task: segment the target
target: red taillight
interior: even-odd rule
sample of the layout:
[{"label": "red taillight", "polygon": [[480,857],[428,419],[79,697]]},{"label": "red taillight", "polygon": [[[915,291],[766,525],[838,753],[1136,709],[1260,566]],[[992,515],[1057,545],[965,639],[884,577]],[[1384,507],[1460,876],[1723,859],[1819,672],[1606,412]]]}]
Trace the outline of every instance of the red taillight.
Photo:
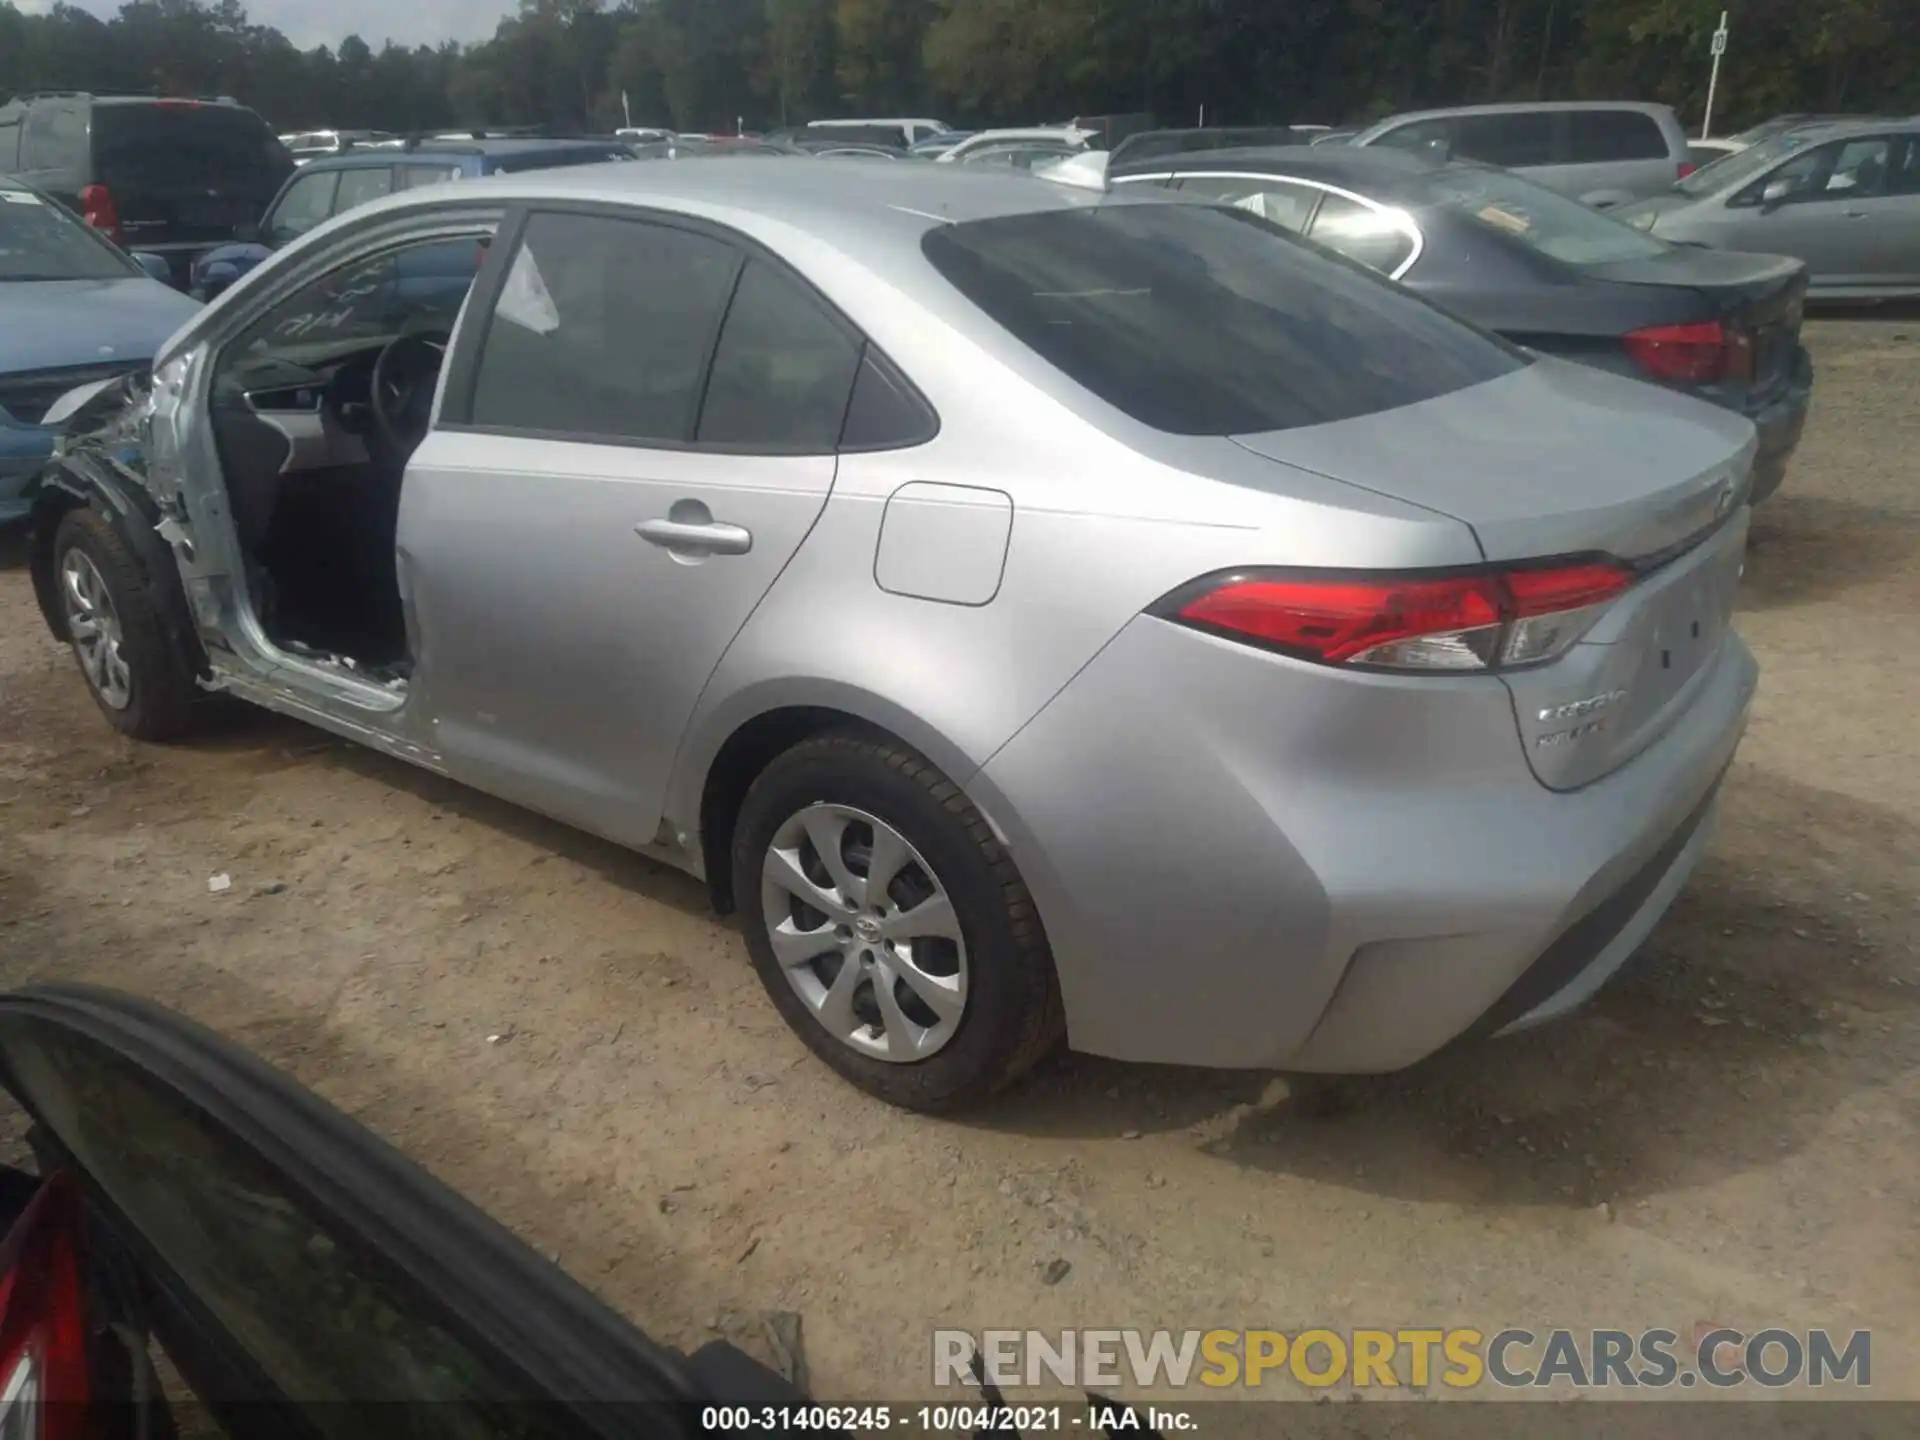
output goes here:
[{"label": "red taillight", "polygon": [[0,1393],[17,1406],[29,1398],[42,1418],[38,1440],[72,1440],[87,1433],[86,1415],[90,1384],[86,1354],[86,1327],[80,1251],[81,1199],[71,1177],[57,1174],[42,1187],[0,1246]]},{"label": "red taillight", "polygon": [[84,220],[86,224],[105,233],[118,244],[123,243],[121,219],[113,193],[107,186],[95,184],[85,187],[80,196]]},{"label": "red taillight", "polygon": [[1699,384],[1750,379],[1753,372],[1753,337],[1748,331],[1728,328],[1717,320],[1697,323],[1652,327],[1628,334],[1623,341],[1629,356],[1652,378],[1670,383]]},{"label": "red taillight", "polygon": [[1418,671],[1477,671],[1541,663],[1558,657],[1589,629],[1603,606],[1632,585],[1631,573],[1609,562],[1597,561],[1446,576],[1362,577],[1235,576],[1177,596],[1159,613],[1188,625],[1323,663]]},{"label": "red taillight", "polygon": [[1677,171],[1677,178],[1684,181],[1695,172],[1697,168],[1693,163],[1686,161],[1678,162]]}]

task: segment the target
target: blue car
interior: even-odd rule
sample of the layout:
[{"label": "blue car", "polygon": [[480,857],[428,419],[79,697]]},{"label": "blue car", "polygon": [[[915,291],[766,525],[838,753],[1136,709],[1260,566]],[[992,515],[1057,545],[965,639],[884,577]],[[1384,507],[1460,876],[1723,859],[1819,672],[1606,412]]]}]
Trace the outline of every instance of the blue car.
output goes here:
[{"label": "blue car", "polygon": [[24,518],[29,508],[23,492],[51,453],[55,431],[39,423],[53,403],[72,389],[148,367],[160,346],[194,314],[199,304],[152,277],[167,265],[159,256],[135,260],[40,191],[0,175],[0,525]]},{"label": "blue car", "polygon": [[522,138],[445,139],[410,143],[405,147],[356,150],[309,162],[286,182],[257,226],[244,227],[241,242],[210,250],[194,263],[189,286],[190,294],[202,301],[211,301],[272,254],[335,216],[399,190],[499,173],[634,160],[634,150],[619,141]]}]

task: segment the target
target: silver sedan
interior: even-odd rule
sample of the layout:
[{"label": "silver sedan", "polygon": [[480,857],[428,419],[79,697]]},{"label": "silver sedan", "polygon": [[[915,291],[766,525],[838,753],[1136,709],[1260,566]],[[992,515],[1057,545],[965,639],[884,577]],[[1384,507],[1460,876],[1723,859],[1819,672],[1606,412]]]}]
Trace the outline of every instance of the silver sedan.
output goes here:
[{"label": "silver sedan", "polygon": [[824,1062],[877,1097],[927,1111],[980,1102],[1060,1044],[1127,1060],[1342,1072],[1398,1069],[1459,1038],[1539,1023],[1580,1003],[1640,945],[1700,856],[1757,679],[1729,621],[1748,529],[1752,425],[1713,405],[1513,348],[1247,212],[1156,193],[1108,194],[967,167],[716,160],[527,174],[408,193],[343,216],[274,257],[163,349],[152,382],[68,400],[65,455],[40,496],[34,578],[109,722],[148,740],[183,734],[213,691],[254,701],[598,833],[705,879],[718,906],[738,908],[769,1001]]},{"label": "silver sedan", "polygon": [[1612,212],[1619,218],[1666,239],[1731,250],[1791,255],[1807,262],[1811,298],[1876,299],[1920,295],[1920,120],[1813,124],[1765,139],[1699,170],[1668,194]]}]

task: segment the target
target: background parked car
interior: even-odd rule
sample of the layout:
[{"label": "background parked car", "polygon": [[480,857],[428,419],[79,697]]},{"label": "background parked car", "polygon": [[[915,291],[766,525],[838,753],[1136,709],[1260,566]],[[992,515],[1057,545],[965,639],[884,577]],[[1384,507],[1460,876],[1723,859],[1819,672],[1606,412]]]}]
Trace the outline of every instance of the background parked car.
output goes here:
[{"label": "background parked car", "polygon": [[879,144],[904,150],[921,141],[932,139],[947,133],[948,127],[939,120],[923,117],[911,118],[844,118],[813,121],[789,137],[795,140],[810,137],[836,138],[849,143]]},{"label": "background parked car", "polygon": [[979,132],[964,130],[951,130],[934,135],[917,142],[909,149],[910,156],[921,159],[935,159]]},{"label": "background parked car", "polygon": [[1859,114],[1847,114],[1790,113],[1773,117],[1728,137],[1726,143],[1742,149],[1788,132],[1823,125],[1877,120],[1882,121],[1896,119],[1900,117]]},{"label": "background parked car", "polygon": [[1422,111],[1390,116],[1351,139],[1353,147],[1384,145],[1413,152],[1441,146],[1444,153],[1520,171],[1550,188],[1601,208],[1665,191],[1695,168],[1685,133],[1670,106],[1619,101],[1484,105]]},{"label": "background parked car", "polygon": [[298,166],[313,160],[339,154],[353,149],[380,146],[399,146],[403,138],[389,132],[370,130],[319,130],[279,136]]},{"label": "background parked car", "polygon": [[1029,171],[1040,165],[1083,153],[1083,147],[1074,146],[1063,140],[1014,140],[990,143],[971,149],[959,159],[959,163],[971,166],[992,166]]},{"label": "background parked car", "polygon": [[1807,262],[1811,296],[1820,299],[1880,299],[1920,295],[1920,121],[1866,121],[1791,130],[1760,142],[1680,183],[1673,192],[1624,209],[1621,218],[1655,235],[1683,243],[1794,255]]},{"label": "background parked car", "polygon": [[289,180],[258,220],[241,227],[237,242],[211,250],[196,259],[188,287],[193,297],[210,302],[270,254],[333,217],[398,190],[491,174],[635,159],[635,150],[620,142],[581,140],[504,139],[426,142],[400,151],[356,150],[305,165]]},{"label": "background parked car", "polygon": [[987,146],[1018,142],[1064,145],[1075,151],[1086,149],[1094,133],[1075,126],[1061,127],[1054,126],[998,129],[981,131],[935,157],[938,163],[957,163],[976,151]]},{"label": "background parked car", "polygon": [[52,402],[74,388],[150,365],[160,345],[199,308],[48,197],[21,183],[0,175],[0,524],[20,519],[28,509],[22,490],[51,452],[55,433],[39,424]]},{"label": "background parked car", "polygon": [[1116,166],[1176,154],[1215,150],[1317,143],[1318,137],[1328,132],[1323,128],[1277,126],[1273,127],[1220,127],[1142,131],[1129,136],[1111,149],[1111,164]]},{"label": "background parked car", "polygon": [[31,95],[0,105],[0,174],[12,173],[50,194],[123,247],[166,256],[175,285],[186,287],[194,260],[210,248],[231,241],[240,227],[254,221],[295,168],[292,158],[258,113],[232,102],[66,92]]},{"label": "background parked car", "polygon": [[1800,340],[1805,266],[1779,256],[1721,253],[1662,242],[1510,171],[1378,148],[1284,148],[1176,157],[1109,170],[1113,184],[1160,184],[1238,205],[1381,271],[1459,314],[1532,349],[1690,393],[1752,419],[1761,436],[1752,486],[1755,504],[1777,489],[1804,428],[1812,387],[1812,364]]}]

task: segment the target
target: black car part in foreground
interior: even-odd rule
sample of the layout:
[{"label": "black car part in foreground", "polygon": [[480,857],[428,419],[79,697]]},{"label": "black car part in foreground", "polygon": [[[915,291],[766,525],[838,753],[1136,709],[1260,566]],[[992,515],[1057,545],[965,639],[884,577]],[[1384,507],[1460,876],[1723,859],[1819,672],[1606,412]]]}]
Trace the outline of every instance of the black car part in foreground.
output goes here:
[{"label": "black car part in foreground", "polygon": [[[759,1418],[808,1404],[800,1388],[722,1340],[685,1355],[653,1341],[475,1207],[286,1076],[204,1028],[146,1001],[84,986],[50,986],[0,996],[0,1081],[27,1113],[38,1175],[0,1166],[0,1434],[50,1440],[174,1440],[203,1416],[235,1440],[364,1439],[371,1435],[479,1437],[683,1437],[724,1428],[715,1410],[757,1416],[751,1434],[841,1434],[800,1418],[788,1431]],[[155,1343],[192,1397],[162,1381]]]}]

